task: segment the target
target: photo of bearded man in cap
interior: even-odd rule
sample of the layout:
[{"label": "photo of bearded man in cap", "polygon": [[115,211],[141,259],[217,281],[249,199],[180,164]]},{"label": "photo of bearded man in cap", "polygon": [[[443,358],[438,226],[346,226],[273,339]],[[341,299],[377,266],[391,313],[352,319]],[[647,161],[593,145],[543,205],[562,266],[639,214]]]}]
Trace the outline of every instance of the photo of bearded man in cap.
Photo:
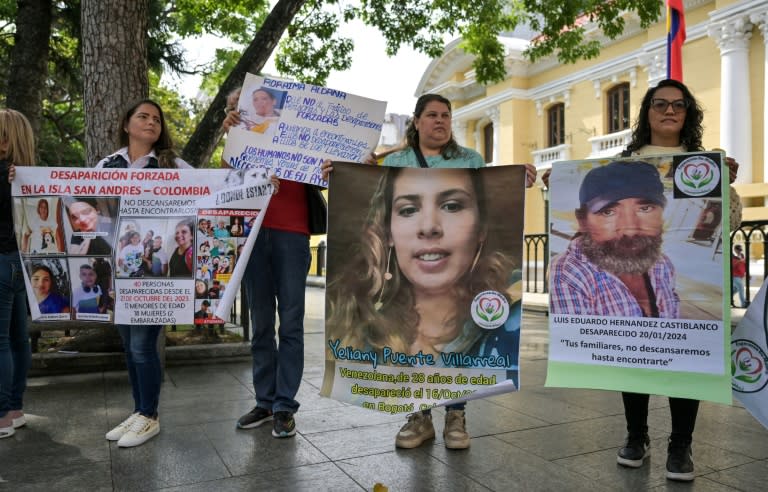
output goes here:
[{"label": "photo of bearded man in cap", "polygon": [[659,172],[656,167],[646,162],[614,161],[604,166],[593,168],[586,174],[579,189],[579,207],[575,211],[578,230],[563,253],[553,259],[550,272],[551,280],[550,309],[552,314],[582,314],[604,316],[678,318],[680,313],[680,300],[675,287],[675,269],[669,257],[662,252],[663,215],[667,202]]}]

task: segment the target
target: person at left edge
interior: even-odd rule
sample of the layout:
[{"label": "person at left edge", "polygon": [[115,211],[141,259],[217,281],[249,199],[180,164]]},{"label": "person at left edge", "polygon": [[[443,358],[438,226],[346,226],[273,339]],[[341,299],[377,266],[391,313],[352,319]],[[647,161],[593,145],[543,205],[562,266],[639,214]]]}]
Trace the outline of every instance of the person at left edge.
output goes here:
[{"label": "person at left edge", "polygon": [[[157,348],[157,341],[162,325],[116,325],[123,341],[134,403],[134,410],[127,418],[106,434],[106,440],[117,441],[118,447],[131,447],[140,445],[158,434],[160,430],[158,408],[162,373]],[[126,110],[117,127],[121,148],[98,163],[95,168],[192,168],[189,164],[176,156],[161,107],[153,100],[145,99],[133,104]]]},{"label": "person at left edge", "polygon": [[13,436],[16,429],[27,424],[23,409],[23,397],[26,387],[27,375],[31,362],[31,354],[27,324],[27,299],[23,272],[13,220],[11,188],[10,182],[15,178],[15,166],[32,166],[35,159],[34,135],[30,124],[24,115],[12,109],[0,109],[0,439]]},{"label": "person at left edge", "polygon": [[[254,428],[273,420],[272,436],[278,438],[293,437],[296,433],[294,416],[300,405],[295,398],[302,379],[304,358],[304,319],[306,280],[310,265],[309,234],[325,234],[325,223],[313,225],[312,217],[326,217],[326,206],[319,188],[294,181],[279,180],[279,192],[272,197],[247,265],[243,282],[248,303],[251,309],[253,376],[256,406],[238,420],[237,427],[243,429]],[[228,113],[223,125],[225,132],[240,122],[240,114],[234,110]],[[279,349],[275,342],[275,309],[279,314]]]}]

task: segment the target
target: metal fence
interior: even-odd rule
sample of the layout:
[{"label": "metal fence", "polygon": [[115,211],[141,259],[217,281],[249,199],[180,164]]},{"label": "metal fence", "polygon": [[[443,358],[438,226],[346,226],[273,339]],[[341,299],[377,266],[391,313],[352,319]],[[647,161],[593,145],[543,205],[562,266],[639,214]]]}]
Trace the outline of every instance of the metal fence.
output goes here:
[{"label": "metal fence", "polygon": [[524,286],[525,292],[538,293],[548,293],[548,286],[547,277],[549,257],[549,247],[547,234],[533,234],[524,236]]},{"label": "metal fence", "polygon": [[[768,264],[765,260],[766,251],[768,251],[768,221],[750,221],[748,222],[743,222],[739,228],[731,232],[731,245],[742,244],[744,249],[744,253],[746,258],[746,272],[745,283],[746,305],[748,306],[752,297],[751,287],[755,288],[759,288],[768,275]],[[734,306],[733,299],[733,295],[731,305]],[[762,268],[759,267],[762,261]]]}]

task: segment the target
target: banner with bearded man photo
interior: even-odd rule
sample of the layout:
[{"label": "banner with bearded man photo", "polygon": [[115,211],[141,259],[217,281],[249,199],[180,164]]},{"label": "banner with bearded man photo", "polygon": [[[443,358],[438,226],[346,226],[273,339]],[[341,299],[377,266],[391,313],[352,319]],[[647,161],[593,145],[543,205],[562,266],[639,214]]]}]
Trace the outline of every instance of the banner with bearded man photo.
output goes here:
[{"label": "banner with bearded man photo", "polygon": [[550,181],[549,279],[550,293],[550,346],[547,385],[618,390],[731,403],[727,345],[730,337],[729,291],[726,286],[730,253],[728,214],[722,206],[729,203],[727,173],[722,173],[723,156],[717,152],[558,162],[553,165]]}]

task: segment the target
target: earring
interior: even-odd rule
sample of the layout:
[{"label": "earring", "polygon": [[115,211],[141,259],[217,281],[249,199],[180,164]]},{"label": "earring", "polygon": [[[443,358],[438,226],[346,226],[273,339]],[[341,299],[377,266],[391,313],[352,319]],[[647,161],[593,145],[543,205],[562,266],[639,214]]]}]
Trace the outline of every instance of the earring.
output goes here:
[{"label": "earring", "polygon": [[484,243],[485,242],[481,242],[479,246],[476,254],[473,261],[470,271],[470,273],[473,273],[476,266],[479,260],[482,250]]},{"label": "earring", "polygon": [[389,270],[390,270],[390,264],[392,248],[391,245],[388,250],[386,267],[385,272],[383,276],[384,280],[378,299],[374,305],[375,310],[378,311],[382,309],[383,303],[382,301],[385,288],[386,282],[392,279],[392,275]]}]

